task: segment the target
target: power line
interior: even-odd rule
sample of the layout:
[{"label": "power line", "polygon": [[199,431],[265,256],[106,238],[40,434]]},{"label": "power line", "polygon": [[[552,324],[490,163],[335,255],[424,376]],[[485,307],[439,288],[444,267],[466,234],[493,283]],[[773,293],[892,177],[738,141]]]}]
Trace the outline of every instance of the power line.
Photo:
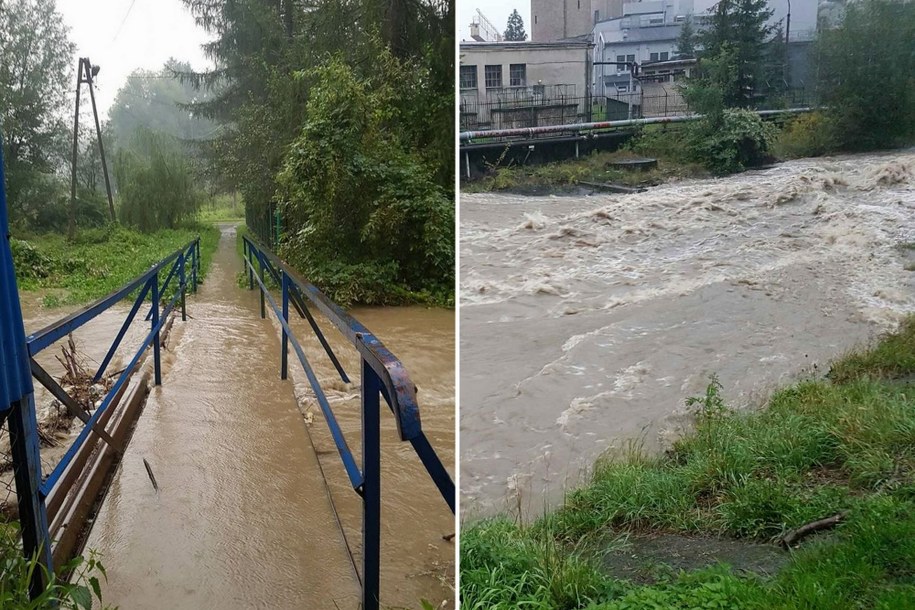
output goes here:
[{"label": "power line", "polygon": [[131,3],[120,24],[111,42],[113,43],[118,37],[121,31],[135,4],[136,0],[131,0]]}]

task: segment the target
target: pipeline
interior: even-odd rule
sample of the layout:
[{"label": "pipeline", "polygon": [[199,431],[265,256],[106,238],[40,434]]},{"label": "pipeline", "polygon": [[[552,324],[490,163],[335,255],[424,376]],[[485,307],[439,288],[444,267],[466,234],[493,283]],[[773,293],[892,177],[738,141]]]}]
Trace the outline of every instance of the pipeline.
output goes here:
[{"label": "pipeline", "polygon": [[[701,119],[704,115],[699,114],[690,114],[665,117],[658,117],[560,125],[551,125],[527,128],[521,128],[481,131],[468,131],[460,133],[460,142],[465,143],[477,138],[533,137],[538,135],[599,130],[640,125],[677,123]],[[788,109],[756,111],[761,116],[773,116],[781,114],[798,114],[814,111],[812,107],[801,107]]]}]

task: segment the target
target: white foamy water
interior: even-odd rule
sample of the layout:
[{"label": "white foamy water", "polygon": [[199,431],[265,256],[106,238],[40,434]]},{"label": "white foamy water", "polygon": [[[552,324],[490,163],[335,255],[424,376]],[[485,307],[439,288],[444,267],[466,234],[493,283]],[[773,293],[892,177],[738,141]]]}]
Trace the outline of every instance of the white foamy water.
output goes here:
[{"label": "white foamy water", "polygon": [[520,505],[538,512],[545,502],[555,501],[603,451],[640,439],[651,449],[662,448],[689,423],[684,400],[703,391],[711,372],[719,375],[731,404],[740,407],[757,404],[773,387],[807,373],[823,373],[832,357],[896,325],[902,316],[915,310],[915,273],[904,268],[913,255],[898,246],[915,241],[915,151],[798,161],[722,179],[678,182],[633,195],[531,197],[487,194],[461,195],[461,485],[465,512],[482,513]]}]

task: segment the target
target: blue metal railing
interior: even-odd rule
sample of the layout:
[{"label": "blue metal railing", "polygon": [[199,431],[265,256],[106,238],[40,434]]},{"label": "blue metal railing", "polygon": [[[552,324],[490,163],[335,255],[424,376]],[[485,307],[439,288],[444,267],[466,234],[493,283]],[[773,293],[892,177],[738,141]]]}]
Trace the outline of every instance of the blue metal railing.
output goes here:
[{"label": "blue metal railing", "polygon": [[[186,321],[186,297],[189,274],[192,291],[196,292],[200,260],[199,237],[152,266],[148,271],[101,299],[26,338],[11,251],[4,184],[2,150],[0,146],[0,301],[0,425],[6,419],[9,423],[10,443],[18,501],[20,528],[26,558],[36,557],[46,570],[34,570],[29,586],[32,598],[39,596],[45,588],[47,575],[53,572],[52,540],[49,528],[49,509],[46,501],[51,494],[62,490],[73,478],[63,475],[93,431],[108,444],[113,440],[97,423],[122,390],[148,348],[152,345],[155,383],[161,385],[160,333],[170,314],[180,301],[182,319]],[[94,377],[96,381],[104,374],[135,316],[149,294],[151,328],[126,367],[91,416],[78,405],[34,359],[35,355],[84,325],[135,291],[137,295],[130,311]],[[52,472],[44,479],[40,460],[38,427],[35,409],[33,377],[46,387],[76,416],[84,422],[84,427]],[[178,277],[178,287],[162,309],[160,301],[174,277]],[[159,277],[167,270],[167,277],[160,287]]]},{"label": "blue metal railing", "polygon": [[[41,496],[47,497],[86,440],[95,424],[118,394],[149,347],[153,347],[154,378],[156,386],[161,384],[160,332],[180,298],[182,320],[186,320],[187,264],[190,260],[191,289],[196,292],[199,263],[199,236],[154,265],[146,272],[100,300],[35,333],[26,339],[30,358],[87,323],[133,292],[138,291],[132,307],[94,377],[96,381],[101,378],[148,294],[152,304],[147,319],[151,319],[151,329],[126,367],[120,373],[116,381],[58,464],[40,486]],[[160,310],[160,293],[164,293],[176,271],[179,277],[179,284],[165,307]],[[171,267],[165,281],[160,288],[159,276],[171,263]]]},{"label": "blue metal railing", "polygon": [[[363,500],[363,524],[362,609],[367,610],[379,609],[380,559],[380,459],[380,397],[384,398],[394,415],[400,439],[410,443],[453,514],[455,510],[455,484],[423,432],[415,387],[401,362],[365,327],[271,252],[248,237],[243,237],[243,254],[250,290],[257,284],[260,292],[261,318],[266,317],[266,303],[270,305],[282,328],[281,379],[288,378],[288,347],[290,343],[299,360],[326,421],[352,487]],[[289,323],[290,304],[308,322],[343,381],[349,383],[349,378],[331,348],[306,304],[306,300],[320,311],[360,353],[361,367],[362,467],[357,464],[319,381]],[[280,307],[267,287],[265,272],[274,281],[282,296]]]}]

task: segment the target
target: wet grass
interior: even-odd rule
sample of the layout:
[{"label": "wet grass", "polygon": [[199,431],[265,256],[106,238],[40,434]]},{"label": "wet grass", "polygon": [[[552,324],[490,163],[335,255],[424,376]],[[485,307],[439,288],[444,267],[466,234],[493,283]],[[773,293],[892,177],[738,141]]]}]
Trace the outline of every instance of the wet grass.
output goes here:
[{"label": "wet grass", "polygon": [[658,167],[647,171],[626,171],[611,167],[612,162],[639,157],[630,150],[612,152],[595,152],[584,157],[539,165],[495,167],[483,178],[462,185],[462,192],[480,192],[503,191],[537,194],[554,192],[577,187],[583,182],[608,183],[631,187],[643,187],[654,186],[670,180],[708,175],[696,166],[680,164],[659,158]]},{"label": "wet grass", "polygon": [[[594,610],[657,608],[802,608],[806,609],[915,607],[915,335],[915,317],[870,348],[849,353],[835,362],[828,379],[802,382],[776,392],[762,411],[734,413],[723,402],[715,379],[705,395],[690,401],[696,415],[695,429],[663,456],[646,456],[637,451],[599,462],[589,485],[570,494],[562,508],[523,528],[506,519],[488,520],[463,529],[461,593],[465,608],[590,608]],[[654,584],[635,584],[607,571],[601,561],[601,542],[623,532],[710,535],[771,543],[795,527],[847,510],[847,517],[833,532],[804,540],[784,567],[772,578],[740,572],[721,565],[660,575]]]},{"label": "wet grass", "polygon": [[[577,159],[571,159],[538,165],[518,166],[502,166],[497,163],[480,179],[462,183],[462,192],[512,191],[527,194],[545,194],[577,187],[581,182],[606,183],[632,187],[647,187],[678,179],[706,177],[710,175],[708,171],[690,160],[687,148],[686,132],[682,125],[650,125],[644,127],[618,151],[611,152],[597,151]],[[612,162],[648,156],[658,160],[657,168],[647,171],[627,171],[611,167]]]},{"label": "wet grass", "polygon": [[203,223],[216,223],[225,222],[244,221],[245,215],[245,210],[244,203],[237,198],[233,201],[232,197],[228,195],[221,195],[211,199],[200,208],[197,214],[197,221]]},{"label": "wet grass", "polygon": [[73,242],[58,234],[15,236],[12,243],[18,284],[21,291],[36,291],[42,294],[42,304],[47,307],[88,303],[111,292],[147,270],[150,266],[189,242],[199,234],[201,241],[201,275],[205,276],[219,239],[219,230],[210,225],[195,225],[180,229],[158,231],[149,235],[121,227],[82,230]]}]

